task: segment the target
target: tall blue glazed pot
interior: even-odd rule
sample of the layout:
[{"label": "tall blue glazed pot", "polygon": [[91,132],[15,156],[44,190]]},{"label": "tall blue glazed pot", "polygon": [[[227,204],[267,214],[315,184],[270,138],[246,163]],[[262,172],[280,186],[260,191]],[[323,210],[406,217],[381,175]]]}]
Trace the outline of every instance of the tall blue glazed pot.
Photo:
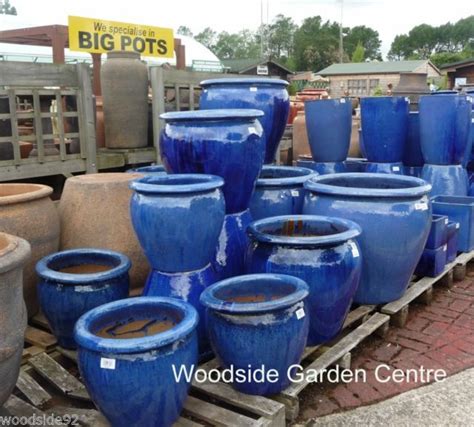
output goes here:
[{"label": "tall blue glazed pot", "polygon": [[467,196],[469,188],[469,179],[466,169],[461,165],[441,165],[425,164],[422,169],[421,178],[431,184],[432,188],[430,195],[430,197],[434,197],[440,195],[463,196]]},{"label": "tall blue glazed pot", "polygon": [[[217,277],[210,263],[214,260],[215,249],[223,224],[225,212],[225,203],[221,189],[224,184],[223,179],[214,175],[194,174],[177,174],[173,175],[150,175],[131,182],[130,186],[134,192],[131,199],[130,207],[132,223],[139,241],[152,268],[144,289],[144,296],[164,296],[182,299],[190,303],[201,313],[203,309],[199,302],[200,293],[209,285],[217,281]],[[206,333],[202,321],[198,330],[202,352],[206,346]]]},{"label": "tall blue glazed pot", "polygon": [[[81,376],[93,401],[112,426],[122,427],[137,426],[153,426],[166,427],[171,426],[178,418],[189,390],[190,384],[183,375],[178,380],[172,366],[178,372],[181,367],[190,371],[197,365],[198,351],[196,328],[198,317],[197,312],[189,303],[169,298],[137,297],[104,305],[90,311],[80,318],[75,329],[75,338],[78,344],[78,363]],[[128,333],[123,333],[123,329],[128,329]]]},{"label": "tall blue glazed pot", "polygon": [[402,162],[404,154],[407,135],[408,124],[409,104],[407,100],[403,97],[367,97],[361,99],[361,124],[363,141],[363,145],[366,157],[369,162],[383,163],[387,162]]},{"label": "tall blue glazed pot", "polygon": [[297,167],[265,165],[263,167],[256,185],[250,204],[250,212],[253,220],[274,216],[296,214],[301,214],[303,206],[305,191],[303,185],[305,181],[315,173],[310,169]]},{"label": "tall blue glazed pot", "polygon": [[[213,349],[223,368],[232,368],[242,370],[251,374],[245,375],[242,381],[234,381],[233,386],[243,393],[255,395],[274,395],[289,386],[291,374],[295,372],[290,366],[299,364],[306,344],[310,314],[305,303],[308,292],[308,287],[305,282],[295,277],[277,274],[256,274],[239,276],[219,282],[206,289],[201,296],[201,301],[206,307],[206,320]],[[253,375],[263,368],[267,372],[274,369],[277,373],[276,380],[270,381],[266,376],[261,380]]]},{"label": "tall blue glazed pot", "polygon": [[75,323],[84,313],[98,306],[128,297],[129,291],[129,272],[132,262],[124,255],[110,250],[86,248],[88,249],[74,249],[56,253],[46,256],[37,263],[36,270],[39,280],[37,289],[41,308],[60,346],[70,349],[75,349],[76,345],[73,335]]},{"label": "tall blue glazed pot", "polygon": [[406,142],[404,154],[403,159],[403,165],[410,167],[419,167],[423,166],[424,162],[423,155],[421,150],[420,139],[420,119],[419,112],[415,111],[410,111],[408,118],[408,129]]},{"label": "tall blue glazed pot", "polygon": [[263,112],[256,110],[233,109],[235,110],[208,110],[168,113],[161,115],[166,123],[160,138],[161,156],[169,173],[205,173],[217,175],[224,179],[223,191],[226,205],[226,217],[218,243],[214,265],[221,278],[242,274],[244,270],[244,258],[247,242],[245,229],[251,219],[248,209],[255,185],[263,164],[264,146],[263,129],[257,119],[263,117]]},{"label": "tall blue glazed pot", "polygon": [[248,251],[247,266],[248,273],[276,273],[292,275],[304,280],[309,286],[309,296],[307,302],[310,318],[310,326],[307,345],[311,346],[329,341],[340,332],[358,286],[360,277],[362,264],[360,251],[356,239],[361,233],[360,227],[353,222],[337,218],[308,215],[291,215],[268,218],[253,222],[248,229],[251,240]]},{"label": "tall blue glazed pot", "polygon": [[353,173],[349,174],[328,175],[312,178],[305,183],[307,191],[303,212],[309,214],[334,216],[351,220],[360,225],[363,231],[358,240],[363,257],[362,274],[360,284],[353,301],[362,304],[376,304],[389,302],[400,298],[404,293],[425,245],[431,225],[431,204],[428,197],[432,186],[423,180],[413,177],[385,174]]},{"label": "tall blue glazed pot", "polygon": [[274,162],[277,149],[284,132],[288,119],[290,104],[289,95],[286,88],[289,83],[283,80],[264,78],[223,78],[207,80],[200,83],[203,89],[200,101],[200,109],[221,109],[232,108],[255,109],[263,111],[264,115],[258,118],[263,127],[266,142],[264,146],[265,158],[265,164]]},{"label": "tall blue glazed pot", "polygon": [[352,125],[352,105],[349,99],[343,98],[338,99],[329,99],[309,101],[305,101],[306,127],[312,156],[315,162],[341,162],[346,160],[348,153],[350,144]]},{"label": "tall blue glazed pot", "polygon": [[470,142],[471,110],[471,104],[465,95],[440,95],[438,96],[421,96],[419,102],[420,126],[420,139],[421,147],[425,163],[438,165],[459,164],[463,163],[466,155],[467,147]]}]

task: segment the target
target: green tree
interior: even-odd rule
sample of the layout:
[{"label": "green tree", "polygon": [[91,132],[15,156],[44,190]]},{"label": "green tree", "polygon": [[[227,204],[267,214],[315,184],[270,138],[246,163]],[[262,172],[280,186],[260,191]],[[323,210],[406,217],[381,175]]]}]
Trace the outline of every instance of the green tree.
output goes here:
[{"label": "green tree", "polygon": [[397,35],[391,45],[391,49],[388,53],[388,59],[393,60],[401,60],[409,57],[413,52],[408,35],[405,35]]},{"label": "green tree", "polygon": [[284,57],[289,58],[292,54],[294,33],[298,27],[293,21],[291,17],[285,17],[284,15],[279,14],[274,19],[268,30],[268,55],[277,59]]},{"label": "green tree", "polygon": [[363,45],[359,42],[354,51],[352,54],[351,61],[356,63],[363,62],[365,57],[365,50]]},{"label": "green tree", "polygon": [[215,47],[217,40],[217,33],[209,27],[206,27],[204,30],[197,34],[194,38],[212,51],[216,48]]},{"label": "green tree", "polygon": [[234,33],[232,34],[224,31],[218,34],[216,44],[213,52],[221,59],[235,59],[258,58],[260,55],[260,47],[255,33],[249,30],[243,30],[238,33]]},{"label": "green tree", "polygon": [[189,27],[185,26],[180,26],[177,31],[177,34],[186,36],[193,37],[193,33]]},{"label": "green tree", "polygon": [[382,60],[381,51],[380,53],[381,41],[378,32],[371,28],[361,25],[363,26],[356,26],[345,31],[347,35],[344,38],[343,43],[344,49],[348,56],[352,57],[358,45],[361,44],[364,49],[364,59],[378,60]]},{"label": "green tree", "polygon": [[410,43],[413,48],[413,53],[417,55],[421,59],[428,59],[434,51],[434,50],[437,45],[439,35],[436,29],[430,25],[426,24],[422,24],[412,28],[408,34],[409,40],[410,38]]},{"label": "green tree", "polygon": [[10,1],[8,0],[3,0],[5,1],[0,1],[0,14],[11,15],[17,15],[17,11],[15,7],[11,6]]}]

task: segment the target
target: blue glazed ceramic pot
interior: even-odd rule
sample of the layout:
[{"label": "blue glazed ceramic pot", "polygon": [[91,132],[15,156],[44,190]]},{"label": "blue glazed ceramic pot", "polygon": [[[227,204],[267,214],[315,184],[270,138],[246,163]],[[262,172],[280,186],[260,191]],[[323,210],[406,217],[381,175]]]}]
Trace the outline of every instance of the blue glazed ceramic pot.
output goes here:
[{"label": "blue glazed ceramic pot", "polygon": [[420,126],[420,143],[425,163],[439,165],[461,164],[464,160],[469,140],[471,121],[471,105],[466,96],[458,95],[442,95],[438,96],[421,96],[419,102]]},{"label": "blue glazed ceramic pot", "polygon": [[361,128],[358,129],[359,139],[359,145],[362,156],[366,159],[367,159],[366,151],[365,149],[362,130]]},{"label": "blue glazed ceramic pot", "polygon": [[421,174],[421,178],[432,185],[430,196],[433,197],[440,195],[467,196],[469,188],[469,179],[466,169],[461,165],[440,165],[424,164]]},{"label": "blue glazed ceramic pot", "polygon": [[79,346],[78,363],[81,376],[93,401],[111,424],[118,427],[141,426],[171,426],[178,417],[189,390],[190,384],[183,375],[178,380],[172,366],[178,371],[182,367],[190,371],[197,365],[197,338],[195,330],[198,320],[198,315],[192,306],[182,301],[166,298],[137,297],[104,305],[86,313],[77,323],[75,330],[75,338]]},{"label": "blue glazed ceramic pot", "polygon": [[119,253],[101,249],[89,249],[74,249],[56,253],[47,256],[39,261],[36,266],[36,271],[39,277],[38,291],[41,308],[60,346],[71,349],[76,349],[73,333],[75,323],[84,313],[98,306],[128,297],[129,289],[129,277],[128,272],[131,266],[131,262],[126,256]]},{"label": "blue glazed ceramic pot", "polygon": [[457,95],[459,92],[455,90],[440,90],[432,92],[431,91],[431,95]]},{"label": "blue glazed ceramic pot", "polygon": [[248,250],[247,269],[248,273],[276,273],[292,275],[304,280],[308,284],[310,293],[307,302],[310,318],[310,327],[307,345],[312,346],[329,341],[339,333],[349,310],[360,279],[362,262],[358,244],[355,239],[361,232],[360,227],[353,222],[336,218],[308,215],[292,215],[268,218],[254,222],[248,228],[251,243]]},{"label": "blue glazed ceramic pot", "polygon": [[361,124],[365,156],[369,162],[385,163],[386,162],[402,162],[404,154],[407,135],[409,106],[408,100],[403,97],[391,97],[366,97],[361,99]]},{"label": "blue glazed ceramic pot", "polygon": [[280,215],[301,214],[304,200],[305,191],[302,184],[315,173],[311,169],[285,166],[273,166],[267,165],[263,167],[250,203],[250,212],[253,219],[256,220],[263,218]]},{"label": "blue glazed ceramic pot", "polygon": [[345,162],[344,161],[346,172],[365,172],[366,164],[366,159],[362,158],[347,158]]},{"label": "blue glazed ceramic pot", "polygon": [[365,172],[370,173],[394,174],[399,175],[404,175],[404,168],[403,163],[399,162],[389,163],[385,163],[365,162]]},{"label": "blue glazed ceramic pot", "polygon": [[350,144],[352,125],[352,105],[349,99],[343,98],[338,99],[328,99],[309,101],[304,102],[305,109],[307,133],[312,155],[315,162],[341,162],[346,160],[348,153]]},{"label": "blue glazed ceramic pot", "polygon": [[155,174],[160,175],[166,174],[166,170],[164,166],[162,165],[152,165],[148,166],[145,166],[126,170],[127,173],[142,173],[148,175],[152,174],[155,175]]},{"label": "blue glazed ceramic pot", "polygon": [[447,246],[446,244],[442,246],[435,249],[424,249],[417,266],[414,273],[418,276],[436,277],[444,271],[447,260]]},{"label": "blue glazed ceramic pot", "polygon": [[263,127],[266,142],[263,149],[265,156],[265,164],[274,162],[277,149],[284,132],[288,119],[290,104],[289,96],[286,88],[289,83],[283,80],[264,78],[223,78],[203,81],[201,85],[203,89],[200,100],[200,109],[221,109],[232,108],[255,109],[263,111],[264,115],[258,119]]},{"label": "blue glazed ceramic pot", "polygon": [[419,167],[424,165],[424,161],[421,149],[420,140],[420,131],[419,112],[411,111],[408,117],[408,130],[403,159],[403,165],[410,167]]},{"label": "blue glazed ceramic pot", "polygon": [[226,205],[226,213],[231,214],[241,212],[247,209],[259,174],[263,163],[264,141],[262,127],[257,119],[263,117],[263,112],[256,110],[207,110],[166,113],[159,116],[167,122],[160,136],[161,155],[166,168],[169,173],[201,173],[217,175],[223,178],[225,183],[223,189]]},{"label": "blue glazed ceramic pot", "polygon": [[453,262],[457,256],[458,238],[460,227],[459,222],[450,221],[448,222],[447,241],[447,262]]},{"label": "blue glazed ceramic pot", "polygon": [[405,291],[426,243],[431,223],[431,205],[428,196],[432,186],[419,178],[386,174],[353,173],[313,177],[304,184],[307,191],[303,212],[307,214],[334,216],[351,220],[360,225],[363,231],[358,239],[363,257],[362,275],[359,287],[353,301],[362,304],[376,304],[389,302],[400,298]]},{"label": "blue glazed ceramic pot", "polygon": [[301,159],[297,160],[297,167],[303,167],[311,169],[321,175],[337,173],[342,173],[346,172],[346,167],[345,162],[331,162],[327,163],[321,162],[314,162],[313,160],[305,159]]},{"label": "blue glazed ceramic pot", "polygon": [[427,241],[425,245],[425,249],[436,249],[441,246],[445,245],[447,243],[448,223],[448,216],[432,214],[432,221]]},{"label": "blue glazed ceramic pot", "polygon": [[198,270],[209,264],[213,257],[218,237],[223,223],[225,211],[225,204],[221,189],[224,184],[222,178],[212,175],[190,174],[146,176],[131,182],[129,187],[134,191],[130,206],[132,223],[141,245],[153,269],[158,271],[172,273]]},{"label": "blue glazed ceramic pot", "polygon": [[[232,385],[243,393],[255,395],[270,395],[278,393],[289,385],[292,372],[291,366],[300,362],[306,344],[309,322],[309,313],[304,301],[308,294],[308,287],[305,282],[292,276],[271,274],[256,274],[239,276],[219,282],[206,289],[201,296],[201,301],[206,307],[206,319],[212,346],[219,360],[221,367],[226,369],[243,370],[252,374],[245,376],[242,382],[236,380]],[[278,374],[275,382],[269,381],[266,376],[260,381],[253,378],[253,373],[262,368],[267,372],[274,369]]]}]

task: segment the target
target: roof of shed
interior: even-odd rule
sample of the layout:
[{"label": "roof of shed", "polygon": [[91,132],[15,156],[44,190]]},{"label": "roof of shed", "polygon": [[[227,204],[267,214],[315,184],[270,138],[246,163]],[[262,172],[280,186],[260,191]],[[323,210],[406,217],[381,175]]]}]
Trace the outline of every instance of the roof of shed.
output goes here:
[{"label": "roof of shed", "polygon": [[324,76],[329,75],[363,74],[388,73],[401,73],[412,72],[429,61],[427,60],[405,60],[401,61],[387,61],[381,62],[375,61],[371,62],[351,63],[341,63],[333,64],[321,70],[317,73]]}]

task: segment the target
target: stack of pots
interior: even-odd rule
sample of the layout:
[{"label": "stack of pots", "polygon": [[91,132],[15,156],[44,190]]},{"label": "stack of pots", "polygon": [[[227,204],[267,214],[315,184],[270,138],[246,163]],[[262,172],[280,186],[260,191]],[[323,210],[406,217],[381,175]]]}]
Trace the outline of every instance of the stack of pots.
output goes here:
[{"label": "stack of pots", "polygon": [[362,136],[364,153],[368,161],[366,165],[366,172],[373,173],[403,174],[403,161],[408,130],[409,110],[409,103],[407,99],[403,97],[366,97],[361,100],[361,132]]},{"label": "stack of pots", "polygon": [[440,94],[435,96],[431,95],[420,97],[419,105],[420,123],[420,142],[424,160],[424,164],[421,177],[433,186],[431,197],[442,195],[451,196],[468,196],[468,177],[465,167],[470,155],[472,142],[470,138],[471,118],[471,103],[467,96],[454,94]]}]

